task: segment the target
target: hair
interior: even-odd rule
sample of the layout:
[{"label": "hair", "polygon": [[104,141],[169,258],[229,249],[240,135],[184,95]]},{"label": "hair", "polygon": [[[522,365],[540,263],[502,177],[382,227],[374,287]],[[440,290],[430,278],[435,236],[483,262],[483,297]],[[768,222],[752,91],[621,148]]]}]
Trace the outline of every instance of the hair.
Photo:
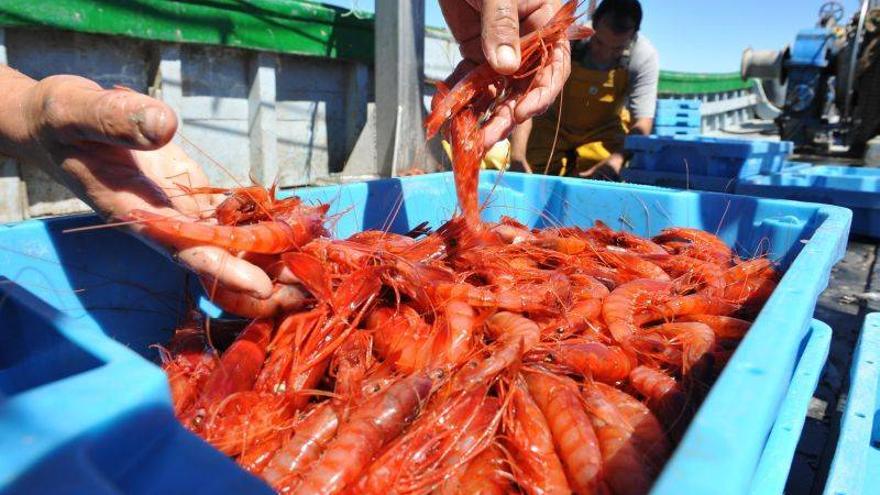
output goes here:
[{"label": "hair", "polygon": [[631,30],[639,31],[643,16],[643,12],[641,4],[638,0],[603,0],[594,12],[592,17],[593,25],[596,26],[604,17],[608,22],[609,27],[616,33],[624,33]]}]

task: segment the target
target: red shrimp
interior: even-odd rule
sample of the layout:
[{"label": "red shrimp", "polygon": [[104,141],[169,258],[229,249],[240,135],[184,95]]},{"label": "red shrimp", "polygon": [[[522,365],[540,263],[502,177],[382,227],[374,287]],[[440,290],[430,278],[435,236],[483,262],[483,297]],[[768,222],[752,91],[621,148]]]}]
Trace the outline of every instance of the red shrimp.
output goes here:
[{"label": "red shrimp", "polygon": [[266,357],[266,349],[270,341],[274,327],[273,321],[269,319],[257,319],[247,326],[231,346],[223,354],[217,367],[208,379],[198,401],[204,406],[215,403],[233,393],[250,390],[255,382]]},{"label": "red shrimp", "polygon": [[682,255],[675,255],[664,254],[646,256],[645,258],[665,270],[672,276],[676,278],[677,285],[686,287],[691,285],[695,282],[699,282],[698,287],[720,288],[724,285],[725,272],[720,266],[714,263]]},{"label": "red shrimp", "polygon": [[716,236],[704,231],[688,228],[679,227],[675,228],[664,229],[660,235],[656,236],[653,240],[660,245],[673,244],[677,246],[683,241],[685,248],[679,247],[674,254],[683,254],[706,261],[714,262],[726,267],[738,260],[737,256],[729,246]]},{"label": "red shrimp", "polygon": [[596,255],[599,260],[625,274],[631,274],[630,277],[634,279],[650,279],[663,282],[671,281],[670,277],[662,268],[655,264],[638,255],[625,252],[614,252],[609,250],[599,252]]},{"label": "red shrimp", "polygon": [[310,311],[289,314],[281,320],[276,331],[275,336],[268,346],[270,354],[261,371],[254,386],[254,390],[277,393],[283,393],[287,391],[287,381],[294,358],[294,350],[303,343],[298,340],[310,332],[327,318],[326,308],[320,307]]},{"label": "red shrimp", "polygon": [[603,316],[610,332],[616,341],[626,347],[633,336],[639,333],[639,328],[636,321],[636,313],[641,307],[655,305],[670,298],[671,283],[649,280],[637,280],[617,287],[605,300],[603,306]]},{"label": "red shrimp", "polygon": [[314,407],[309,415],[296,426],[295,434],[272,456],[262,474],[265,480],[280,493],[285,493],[298,483],[302,475],[312,464],[318,460],[324,448],[335,436],[339,423],[339,418],[328,401]]},{"label": "red shrimp", "polygon": [[461,395],[437,397],[413,423],[405,434],[390,444],[383,454],[368,467],[355,492],[368,494],[409,493],[439,484],[487,446],[494,436],[494,431],[497,424],[495,420],[499,406],[497,398],[486,397],[488,387],[484,386]]},{"label": "red shrimp", "polygon": [[556,273],[547,283],[539,285],[533,284],[496,290],[486,287],[478,287],[464,283],[455,284],[441,283],[434,288],[435,297],[442,301],[457,299],[475,307],[496,308],[520,312],[543,312],[552,311],[568,300],[570,295],[570,287],[566,278]]},{"label": "red shrimp", "polygon": [[648,239],[643,238],[631,233],[623,231],[616,231],[612,229],[605,223],[597,220],[593,227],[584,232],[585,236],[592,238],[608,246],[614,246],[621,247],[631,252],[646,255],[662,255],[667,253],[664,248]]},{"label": "red shrimp", "polygon": [[683,376],[688,376],[695,366],[707,367],[709,364],[706,360],[715,345],[715,334],[712,329],[703,323],[695,322],[677,322],[662,325],[648,329],[647,332],[670,339],[670,343],[674,343],[681,348],[680,362],[670,363],[681,369]]},{"label": "red shrimp", "polygon": [[645,398],[648,406],[664,423],[668,427],[679,424],[686,402],[686,397],[680,385],[675,379],[661,371],[647,366],[639,366],[630,373],[629,381],[633,388]]},{"label": "red shrimp", "polygon": [[302,481],[292,492],[300,494],[328,494],[337,493],[356,480],[367,466],[372,457],[378,453],[382,448],[401,433],[430,392],[432,384],[430,379],[421,375],[415,375],[402,379],[389,387],[387,391],[371,398],[354,411],[348,421],[340,425],[336,436],[326,447],[322,457],[304,476]]},{"label": "red shrimp", "polygon": [[339,407],[346,408],[352,404],[360,401],[362,388],[369,371],[374,365],[373,348],[373,339],[368,333],[359,331],[349,336],[346,341],[333,356],[330,366],[330,375],[335,377],[334,390],[336,397],[334,401]]},{"label": "red shrimp", "polygon": [[292,414],[283,397],[277,395],[250,391],[234,393],[220,401],[209,406],[204,422],[199,425],[205,440],[222,452],[231,456],[243,455],[253,464],[247,467],[255,471],[262,469],[271,449],[280,445],[278,437],[287,434],[293,427]]},{"label": "red shrimp", "polygon": [[717,298],[710,291],[671,298],[647,308],[636,316],[635,320],[636,324],[641,325],[656,321],[668,321],[691,314],[730,315],[739,310],[739,305]]},{"label": "red shrimp", "polygon": [[599,342],[582,339],[567,339],[556,343],[541,345],[528,356],[527,360],[545,361],[556,365],[562,369],[571,372],[600,381],[613,384],[625,379],[629,376],[630,372],[637,364],[634,357],[615,346],[607,346]]},{"label": "red shrimp", "polygon": [[461,389],[466,390],[486,383],[519,360],[522,356],[533,348],[540,341],[540,329],[535,322],[521,315],[503,311],[495,314],[486,321],[487,333],[497,340],[489,348],[489,357],[477,356],[465,363],[453,378],[453,390]]},{"label": "red shrimp", "polygon": [[569,483],[575,493],[593,493],[600,492],[604,485],[601,475],[602,458],[598,439],[590,419],[583,406],[575,383],[570,380],[541,372],[528,372],[525,376],[529,391],[546,419],[553,438],[556,450],[568,476]]},{"label": "red shrimp", "polygon": [[475,113],[471,108],[465,108],[452,118],[451,136],[453,161],[453,168],[458,199],[466,224],[471,228],[476,228],[480,225],[477,191],[477,187],[479,179],[480,162],[484,154],[484,145]]},{"label": "red shrimp", "polygon": [[133,210],[129,215],[128,220],[140,223],[151,236],[166,244],[181,248],[199,244],[214,245],[234,251],[243,251],[267,254],[281,253],[298,247],[292,227],[284,222],[270,221],[240,226],[215,225],[174,218],[142,210]]},{"label": "red shrimp", "polygon": [[197,310],[187,311],[187,317],[176,330],[167,348],[158,346],[163,369],[168,379],[175,415],[179,417],[196,401],[207,379],[214,370],[216,363],[216,355],[207,342],[202,316]]},{"label": "red shrimp", "polygon": [[505,419],[506,443],[513,457],[513,473],[519,486],[529,495],[563,495],[571,493],[564,468],[556,453],[550,428],[543,413],[533,399],[523,378],[519,375],[511,388],[512,402]]},{"label": "red shrimp", "polygon": [[658,473],[667,459],[671,451],[668,439],[660,423],[656,417],[646,405],[627,393],[614,387],[601,383],[595,383],[594,386],[605,395],[607,399],[614,404],[633,430],[633,437],[639,450],[644,453],[647,466],[654,474]]},{"label": "red shrimp", "polygon": [[728,270],[725,276],[726,284],[722,292],[722,296],[726,301],[745,306],[760,306],[769,298],[776,286],[778,277],[771,261],[765,258],[759,258],[743,262]]},{"label": "red shrimp", "polygon": [[598,326],[599,318],[602,312],[602,299],[596,298],[594,299],[586,299],[575,303],[559,317],[542,324],[542,334],[545,338],[559,340],[565,339],[573,335],[586,333],[591,330],[595,332]]},{"label": "red shrimp", "polygon": [[497,446],[489,446],[467,464],[460,474],[450,479],[435,491],[439,495],[456,495],[460,494],[479,495],[503,495],[511,493],[511,489],[503,452]]},{"label": "red shrimp", "polygon": [[595,385],[588,381],[583,385],[582,392],[586,406],[601,448],[603,463],[602,469],[604,481],[616,495],[641,495],[648,492],[652,484],[652,474],[645,466],[642,455],[637,446],[634,436],[634,430],[617,408]]},{"label": "red shrimp", "polygon": [[751,322],[731,317],[714,315],[685,315],[680,318],[683,321],[690,321],[702,323],[708,325],[714,332],[717,340],[739,340],[743,338],[750,328],[752,324]]}]

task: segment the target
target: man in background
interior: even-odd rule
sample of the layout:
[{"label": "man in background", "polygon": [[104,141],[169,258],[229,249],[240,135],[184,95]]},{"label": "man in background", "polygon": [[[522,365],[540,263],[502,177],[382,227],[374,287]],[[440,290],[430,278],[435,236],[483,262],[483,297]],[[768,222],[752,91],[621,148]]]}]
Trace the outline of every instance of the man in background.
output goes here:
[{"label": "man in background", "polygon": [[547,112],[519,125],[511,135],[511,152],[512,170],[558,175],[599,178],[616,180],[625,162],[623,151],[626,134],[648,135],[652,132],[659,76],[659,59],[656,49],[640,32],[643,14],[639,0],[604,0],[593,13],[592,22],[595,33],[589,40],[575,43],[572,48],[572,71],[561,95]]}]

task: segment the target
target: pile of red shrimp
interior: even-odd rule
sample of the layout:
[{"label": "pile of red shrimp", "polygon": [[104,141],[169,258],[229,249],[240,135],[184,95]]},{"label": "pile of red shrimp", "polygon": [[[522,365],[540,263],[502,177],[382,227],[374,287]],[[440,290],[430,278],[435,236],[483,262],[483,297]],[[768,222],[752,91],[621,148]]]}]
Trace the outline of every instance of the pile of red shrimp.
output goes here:
[{"label": "pile of red shrimp", "polygon": [[[264,268],[288,296],[269,305],[240,307],[220,297],[221,306],[252,318],[224,350],[217,331],[194,310],[161,350],[177,417],[187,427],[282,493],[411,493],[646,494],[710,386],[775,287],[779,276],[767,258],[743,260],[717,236],[694,229],[670,228],[650,240],[597,222],[592,228],[562,227],[531,229],[508,217],[495,224],[480,221],[476,198],[480,122],[475,116],[489,110],[485,86],[515,88],[497,98],[515,97],[528,89],[478,68],[468,77],[436,99],[428,130],[437,133],[449,119],[457,189],[463,213],[433,232],[421,226],[403,235],[369,230],[344,239],[331,239],[323,228],[327,206],[308,207],[296,199],[274,200],[274,191],[254,188],[235,189],[217,210],[213,225],[152,217],[140,211],[133,214],[154,236],[222,246]],[[544,59],[546,43],[565,38],[575,7],[568,3],[552,37],[545,31],[532,50],[524,43],[524,81]]]},{"label": "pile of red shrimp", "polygon": [[196,317],[180,327],[163,354],[178,418],[189,428],[283,493],[474,493],[477,486],[486,493],[646,493],[698,404],[775,286],[778,276],[767,259],[742,260],[716,236],[700,231],[675,227],[650,240],[597,223],[594,227],[529,229],[509,218],[473,233],[459,216],[435,232],[404,235],[365,231],[342,241],[319,237],[279,257],[306,296],[296,309],[252,321],[222,354],[210,345],[204,323]]}]

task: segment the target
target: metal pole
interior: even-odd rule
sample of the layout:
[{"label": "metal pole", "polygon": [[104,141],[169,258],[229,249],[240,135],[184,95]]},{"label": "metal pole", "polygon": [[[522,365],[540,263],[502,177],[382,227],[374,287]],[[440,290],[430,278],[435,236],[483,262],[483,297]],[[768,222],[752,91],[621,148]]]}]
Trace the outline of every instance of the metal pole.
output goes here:
[{"label": "metal pole", "polygon": [[843,111],[843,119],[847,120],[851,117],[852,111],[852,98],[855,86],[855,76],[859,53],[861,45],[861,38],[863,33],[869,6],[869,0],[863,0],[860,11],[856,32],[852,43],[850,61],[848,71],[847,85],[845,99],[845,105]]},{"label": "metal pole", "polygon": [[391,176],[394,172],[395,163],[400,168],[424,165],[426,155],[423,125],[424,109],[422,87],[424,79],[424,39],[425,35],[424,0],[376,0],[375,42],[375,68],[377,171],[383,176]]}]

